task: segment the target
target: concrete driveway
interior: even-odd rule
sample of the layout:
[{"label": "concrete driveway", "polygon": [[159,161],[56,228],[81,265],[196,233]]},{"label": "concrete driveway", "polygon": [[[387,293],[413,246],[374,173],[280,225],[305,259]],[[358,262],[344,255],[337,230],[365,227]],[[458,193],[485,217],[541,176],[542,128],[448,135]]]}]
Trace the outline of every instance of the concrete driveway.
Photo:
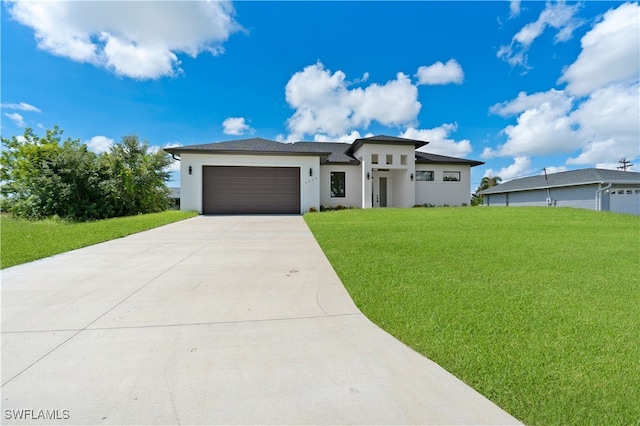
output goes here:
[{"label": "concrete driveway", "polygon": [[12,268],[2,271],[2,423],[11,424],[514,424],[518,421],[429,360],[411,350],[371,323],[355,306],[300,216],[252,216],[200,217]]}]

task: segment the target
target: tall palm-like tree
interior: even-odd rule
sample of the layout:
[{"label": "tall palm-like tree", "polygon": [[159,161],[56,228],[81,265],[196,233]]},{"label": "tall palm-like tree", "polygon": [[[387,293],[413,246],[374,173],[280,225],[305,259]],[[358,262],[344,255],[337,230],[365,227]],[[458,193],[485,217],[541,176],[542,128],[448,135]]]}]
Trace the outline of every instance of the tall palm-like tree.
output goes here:
[{"label": "tall palm-like tree", "polygon": [[492,176],[494,177],[484,176],[481,181],[479,190],[484,190],[497,185],[503,180],[498,176]]},{"label": "tall palm-like tree", "polygon": [[480,185],[472,196],[471,204],[474,206],[481,205],[483,202],[483,196],[477,193],[481,191],[497,185],[503,180],[499,176],[495,176],[491,177],[487,176],[482,178]]}]

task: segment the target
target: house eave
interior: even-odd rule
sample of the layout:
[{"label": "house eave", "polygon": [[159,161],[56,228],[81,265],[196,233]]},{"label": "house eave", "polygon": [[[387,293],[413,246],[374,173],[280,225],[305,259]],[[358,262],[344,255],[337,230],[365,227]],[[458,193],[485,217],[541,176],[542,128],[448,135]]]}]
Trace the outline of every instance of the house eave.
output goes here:
[{"label": "house eave", "polygon": [[504,190],[499,188],[502,185],[497,185],[486,190],[481,191],[477,194],[484,195],[499,194],[503,193],[520,192],[558,188],[581,186],[594,185],[622,184],[633,185],[640,185],[640,181],[622,180],[596,180],[598,181],[593,181],[574,183],[567,184],[547,185],[539,186],[528,188],[517,188]]},{"label": "house eave", "polygon": [[285,151],[267,151],[245,150],[215,150],[195,149],[191,149],[183,147],[178,148],[166,148],[165,151],[173,155],[179,155],[183,153],[210,155],[240,155],[263,156],[295,156],[328,157],[332,152],[307,152]]},{"label": "house eave", "polygon": [[416,165],[421,164],[446,164],[467,165],[473,167],[485,164],[484,162],[476,161],[472,160],[456,161],[440,161],[420,160],[416,160],[415,163]]},{"label": "house eave", "polygon": [[420,148],[428,144],[430,142],[406,139],[401,141],[399,137],[398,140],[390,141],[385,140],[367,139],[356,139],[347,150],[345,154],[352,155],[357,151],[361,146],[365,144],[386,145],[407,145],[414,146],[414,150]]}]

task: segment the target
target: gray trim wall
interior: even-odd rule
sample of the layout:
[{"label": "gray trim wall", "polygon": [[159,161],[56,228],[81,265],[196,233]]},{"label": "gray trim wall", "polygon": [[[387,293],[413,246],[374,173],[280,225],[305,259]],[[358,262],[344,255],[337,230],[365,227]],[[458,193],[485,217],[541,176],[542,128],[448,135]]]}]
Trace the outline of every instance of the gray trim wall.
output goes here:
[{"label": "gray trim wall", "polygon": [[595,193],[599,189],[599,185],[586,185],[582,186],[559,188],[551,188],[548,193],[546,189],[540,189],[525,191],[496,194],[485,194],[485,204],[492,206],[548,206],[547,198],[550,197],[552,206],[581,208],[595,210],[597,210]]},{"label": "gray trim wall", "polygon": [[[640,185],[613,185],[611,191],[623,188],[633,188],[633,194],[615,195],[613,197],[635,197],[624,204],[610,202],[610,191],[602,191],[599,199],[595,196],[598,190],[606,187],[596,184],[550,188],[548,193],[546,189],[539,189],[490,194],[484,194],[484,205],[491,206],[547,206],[547,196],[551,198],[551,206],[580,208],[592,210],[611,211],[623,213],[640,214],[640,193],[635,193],[636,189],[640,189]],[[598,206],[598,199],[601,204]]]}]

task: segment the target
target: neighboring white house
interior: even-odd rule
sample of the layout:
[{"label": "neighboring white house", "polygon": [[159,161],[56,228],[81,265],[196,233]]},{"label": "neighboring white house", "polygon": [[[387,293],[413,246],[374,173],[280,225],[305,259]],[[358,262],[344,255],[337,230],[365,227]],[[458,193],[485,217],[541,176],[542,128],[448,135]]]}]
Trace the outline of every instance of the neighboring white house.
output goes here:
[{"label": "neighboring white house", "polygon": [[600,211],[608,211],[640,215],[640,173],[627,171],[591,168],[516,179],[503,183],[480,192],[484,198],[483,205],[494,206],[558,206],[582,208]]},{"label": "neighboring white house", "polygon": [[328,142],[299,142],[288,144],[258,138],[169,148],[165,150],[181,161],[181,211],[193,210],[206,214],[275,213],[301,214],[315,208],[340,206],[361,208],[382,207],[409,207],[419,204],[446,205],[461,205],[470,203],[470,168],[483,162],[419,152],[415,149],[425,146],[428,142],[386,136],[355,139],[352,144]]}]

